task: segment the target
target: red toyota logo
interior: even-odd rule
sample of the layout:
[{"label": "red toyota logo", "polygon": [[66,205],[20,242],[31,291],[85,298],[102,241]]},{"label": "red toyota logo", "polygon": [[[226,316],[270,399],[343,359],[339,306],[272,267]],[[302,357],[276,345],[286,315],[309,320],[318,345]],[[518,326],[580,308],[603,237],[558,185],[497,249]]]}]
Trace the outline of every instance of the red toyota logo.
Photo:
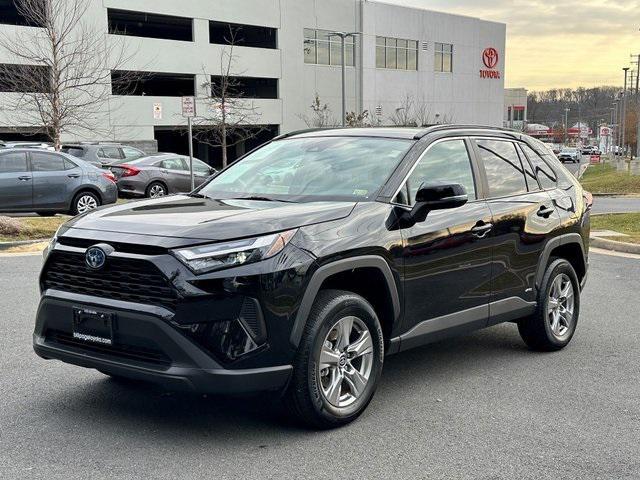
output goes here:
[{"label": "red toyota logo", "polygon": [[489,47],[484,50],[482,56],[483,62],[487,68],[492,69],[497,65],[499,58],[498,52],[495,48]]}]

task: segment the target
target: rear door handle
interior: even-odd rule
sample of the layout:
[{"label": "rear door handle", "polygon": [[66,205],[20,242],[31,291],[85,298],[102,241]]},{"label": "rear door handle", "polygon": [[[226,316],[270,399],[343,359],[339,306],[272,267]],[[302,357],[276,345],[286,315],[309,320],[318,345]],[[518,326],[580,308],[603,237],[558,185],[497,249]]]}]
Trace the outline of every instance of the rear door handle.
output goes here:
[{"label": "rear door handle", "polygon": [[478,238],[483,238],[492,230],[493,226],[491,223],[479,223],[471,229],[472,234]]},{"label": "rear door handle", "polygon": [[538,217],[549,218],[555,211],[555,209],[544,205],[542,206],[541,206],[537,213]]},{"label": "rear door handle", "polygon": [[73,174],[68,174],[68,177],[71,178],[79,178],[80,176],[80,175],[76,173],[71,173]]},{"label": "rear door handle", "polygon": [[32,177],[30,176],[21,176],[17,178],[21,181],[26,181],[31,180]]}]

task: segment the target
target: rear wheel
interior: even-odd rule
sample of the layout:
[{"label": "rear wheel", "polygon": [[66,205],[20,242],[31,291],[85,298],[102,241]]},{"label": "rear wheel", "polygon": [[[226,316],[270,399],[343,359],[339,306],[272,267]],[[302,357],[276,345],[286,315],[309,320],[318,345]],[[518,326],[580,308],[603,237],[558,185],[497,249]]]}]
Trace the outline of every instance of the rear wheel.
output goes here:
[{"label": "rear wheel", "polygon": [[100,206],[100,200],[97,195],[91,192],[85,191],[77,194],[73,201],[71,210],[72,214],[76,215],[81,214],[94,209]]},{"label": "rear wheel", "polygon": [[373,397],[382,370],[384,351],[383,335],[379,321],[373,307],[362,297],[350,292],[335,290],[320,291],[310,314],[299,348],[290,385],[286,394],[287,402],[298,419],[308,426],[315,428],[331,428],[344,425],[356,419],[365,409]]},{"label": "rear wheel", "polygon": [[146,188],[146,197],[151,198],[157,198],[165,196],[168,194],[167,187],[163,184],[159,182],[153,182]]},{"label": "rear wheel", "polygon": [[578,278],[571,264],[563,259],[553,259],[547,268],[538,295],[538,303],[535,313],[519,322],[518,326],[521,337],[531,349],[543,351],[554,351],[564,348],[570,341],[574,334],[579,316],[580,300],[580,292]]}]

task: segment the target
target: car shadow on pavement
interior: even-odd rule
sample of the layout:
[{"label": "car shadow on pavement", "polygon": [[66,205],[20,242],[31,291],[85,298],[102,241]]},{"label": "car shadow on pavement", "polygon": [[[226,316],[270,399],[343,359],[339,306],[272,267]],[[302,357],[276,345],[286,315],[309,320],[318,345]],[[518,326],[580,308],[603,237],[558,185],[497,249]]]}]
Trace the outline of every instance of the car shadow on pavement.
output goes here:
[{"label": "car shadow on pavement", "polygon": [[[59,390],[42,399],[51,411],[57,412],[55,421],[63,424],[88,425],[93,429],[115,434],[142,435],[145,430],[152,429],[155,435],[201,438],[241,431],[257,433],[268,431],[293,434],[305,432],[290,417],[275,394],[262,394],[240,397],[226,397],[167,391],[152,384],[111,378],[92,371],[90,381],[82,380],[83,388]],[[438,385],[446,389],[448,380],[453,376],[464,379],[478,376],[503,367],[515,359],[532,356],[520,339],[515,325],[503,325],[462,337],[446,340],[386,358],[383,374],[373,406],[365,415],[384,415],[384,409],[394,405],[397,397],[403,395],[402,389],[421,385]]]}]

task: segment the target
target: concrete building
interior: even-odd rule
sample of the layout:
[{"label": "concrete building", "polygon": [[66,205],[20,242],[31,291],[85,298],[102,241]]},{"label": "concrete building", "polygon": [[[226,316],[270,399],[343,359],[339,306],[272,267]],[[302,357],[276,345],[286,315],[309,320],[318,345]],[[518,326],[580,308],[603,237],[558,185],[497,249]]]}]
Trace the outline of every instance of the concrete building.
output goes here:
[{"label": "concrete building", "polygon": [[527,113],[527,103],[528,91],[524,88],[509,88],[504,90],[504,126],[508,128],[524,131],[525,125],[528,120]]},{"label": "concrete building", "polygon": [[[341,116],[341,53],[339,39],[328,35],[332,31],[359,32],[356,40],[347,42],[346,67],[347,110],[355,112],[370,111],[370,124],[387,125],[409,120],[424,124],[449,122],[499,125],[503,124],[504,94],[505,25],[473,18],[362,0],[191,0],[184,2],[169,0],[93,0],[86,21],[106,36],[106,42],[122,41],[134,53],[121,70],[150,72],[149,77],[128,91],[115,91],[107,109],[108,135],[65,133],[64,140],[114,140],[162,150],[187,151],[186,141],[182,135],[186,121],[181,115],[181,95],[193,95],[204,100],[221,72],[221,58],[229,52],[228,31],[239,32],[233,51],[234,61],[232,73],[255,110],[250,122],[264,126],[258,138],[233,146],[230,159],[276,134],[306,127],[314,118],[311,106],[317,93],[320,103],[328,105],[327,117],[338,123]],[[20,25],[12,9],[12,0],[0,0],[0,32],[35,31],[34,27]],[[28,132],[33,126],[18,123],[15,116],[3,114],[0,107],[0,138],[15,138],[17,126]],[[219,150],[197,143],[195,154],[215,165],[219,162]],[[0,63],[12,63],[7,53],[0,51]],[[4,96],[20,93],[0,92],[0,104]],[[198,111],[208,111],[199,99]]]}]

